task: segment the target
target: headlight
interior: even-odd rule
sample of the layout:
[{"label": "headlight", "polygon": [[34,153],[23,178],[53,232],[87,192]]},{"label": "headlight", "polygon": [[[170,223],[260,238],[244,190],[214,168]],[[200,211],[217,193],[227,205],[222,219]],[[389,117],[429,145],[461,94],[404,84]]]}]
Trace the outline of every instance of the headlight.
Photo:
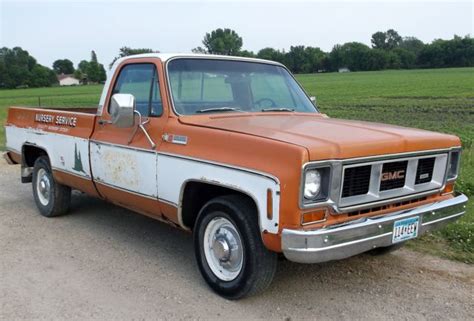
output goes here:
[{"label": "headlight", "polygon": [[321,173],[317,170],[308,170],[305,174],[304,195],[305,198],[311,200],[316,198],[319,194],[321,190]]},{"label": "headlight", "polygon": [[459,169],[460,159],[461,154],[460,150],[455,150],[450,152],[447,177],[448,180],[453,180],[457,178]]},{"label": "headlight", "polygon": [[325,167],[314,168],[310,168],[306,169],[303,175],[302,179],[303,179],[301,195],[303,205],[309,205],[313,203],[326,201],[328,197],[331,168],[330,166],[323,166]]}]

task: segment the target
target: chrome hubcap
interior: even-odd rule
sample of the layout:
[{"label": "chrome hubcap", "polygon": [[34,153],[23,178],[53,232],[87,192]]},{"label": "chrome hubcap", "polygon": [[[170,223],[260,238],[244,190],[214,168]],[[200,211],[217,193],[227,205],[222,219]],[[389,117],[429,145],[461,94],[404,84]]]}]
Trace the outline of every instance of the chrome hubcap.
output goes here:
[{"label": "chrome hubcap", "polygon": [[36,183],[37,185],[37,195],[39,200],[41,204],[45,206],[48,205],[50,198],[51,188],[51,184],[49,176],[48,176],[46,171],[42,168],[38,170]]},{"label": "chrome hubcap", "polygon": [[242,268],[243,258],[243,249],[240,236],[235,226],[228,219],[221,217],[216,217],[208,223],[204,233],[204,251],[207,263],[214,274],[220,279],[226,281],[230,281],[236,278],[239,274]]}]

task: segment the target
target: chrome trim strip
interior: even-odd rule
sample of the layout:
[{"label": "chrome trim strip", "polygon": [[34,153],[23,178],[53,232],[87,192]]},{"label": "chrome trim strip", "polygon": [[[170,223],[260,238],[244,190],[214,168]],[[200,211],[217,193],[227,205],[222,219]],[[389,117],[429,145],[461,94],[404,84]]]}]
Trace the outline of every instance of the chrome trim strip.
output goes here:
[{"label": "chrome trim strip", "polygon": [[[461,164],[462,152],[462,148],[460,147],[458,148],[452,148],[449,153],[448,158],[448,164],[446,172],[446,176],[445,178],[446,182],[452,182],[456,180],[458,178]],[[449,166],[451,161],[452,153],[455,152],[459,152],[459,155],[457,163],[457,172],[455,176],[451,178],[448,178]]]},{"label": "chrome trim strip", "polygon": [[275,176],[271,174],[252,169],[222,163],[203,159],[171,153],[163,152],[157,152],[159,156],[160,155],[178,158],[190,160],[194,161],[218,166],[227,168],[234,169],[266,177],[272,179],[276,184],[280,185],[280,183],[279,179]]},{"label": "chrome trim strip", "polygon": [[97,145],[104,145],[114,147],[119,147],[119,148],[135,150],[145,152],[152,153],[156,153],[156,151],[151,149],[147,149],[133,146],[118,144],[107,142],[91,139],[88,141]]},{"label": "chrome trim strip", "polygon": [[91,177],[87,175],[81,175],[74,172],[73,172],[56,167],[52,167],[53,172],[54,171],[58,171],[67,174],[75,176],[79,178],[85,179],[91,181]]},{"label": "chrome trim strip", "polygon": [[126,192],[138,196],[146,198],[153,200],[158,201],[158,198],[152,195],[150,195],[139,193],[138,192],[123,188],[119,187],[115,185],[109,184],[100,180],[94,180],[95,183],[111,188],[124,192]]},{"label": "chrome trim strip", "polygon": [[338,213],[345,213],[357,210],[368,208],[375,207],[397,202],[410,200],[426,196],[432,195],[438,193],[441,189],[437,189],[435,190],[431,190],[419,193],[406,195],[405,196],[397,197],[369,203],[338,208]]},{"label": "chrome trim strip", "polygon": [[161,198],[158,198],[159,201],[163,203],[165,203],[171,206],[178,208],[178,204],[175,203]]},{"label": "chrome trim strip", "polygon": [[404,210],[381,216],[364,218],[316,230],[295,230],[283,229],[282,234],[282,249],[284,254],[289,260],[302,263],[317,263],[346,258],[379,247],[386,247],[392,245],[392,236],[394,223],[399,220],[419,216],[419,226],[418,237],[428,231],[446,224],[464,215],[468,198],[462,194],[457,194],[455,197],[410,209]]}]

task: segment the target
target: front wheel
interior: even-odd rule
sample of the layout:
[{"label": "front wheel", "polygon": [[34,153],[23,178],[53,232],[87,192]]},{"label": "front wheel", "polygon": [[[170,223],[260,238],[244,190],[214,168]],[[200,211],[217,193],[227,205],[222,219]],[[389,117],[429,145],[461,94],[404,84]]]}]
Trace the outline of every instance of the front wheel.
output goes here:
[{"label": "front wheel", "polygon": [[269,286],[275,274],[277,263],[277,254],[267,250],[263,244],[258,225],[258,214],[252,202],[245,197],[236,195],[229,195],[216,198],[207,203],[201,211],[195,225],[194,232],[194,242],[196,259],[201,273],[205,280],[213,290],[223,297],[234,300],[260,292]]}]

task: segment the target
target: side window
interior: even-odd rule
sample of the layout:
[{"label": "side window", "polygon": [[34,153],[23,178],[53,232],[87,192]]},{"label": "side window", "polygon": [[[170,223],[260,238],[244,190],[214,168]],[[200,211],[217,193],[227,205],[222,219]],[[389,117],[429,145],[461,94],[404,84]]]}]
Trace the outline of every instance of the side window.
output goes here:
[{"label": "side window", "polygon": [[113,94],[121,93],[134,95],[136,103],[136,108],[144,117],[155,116],[160,116],[163,110],[156,67],[152,64],[129,64],[122,68],[114,86]]}]

